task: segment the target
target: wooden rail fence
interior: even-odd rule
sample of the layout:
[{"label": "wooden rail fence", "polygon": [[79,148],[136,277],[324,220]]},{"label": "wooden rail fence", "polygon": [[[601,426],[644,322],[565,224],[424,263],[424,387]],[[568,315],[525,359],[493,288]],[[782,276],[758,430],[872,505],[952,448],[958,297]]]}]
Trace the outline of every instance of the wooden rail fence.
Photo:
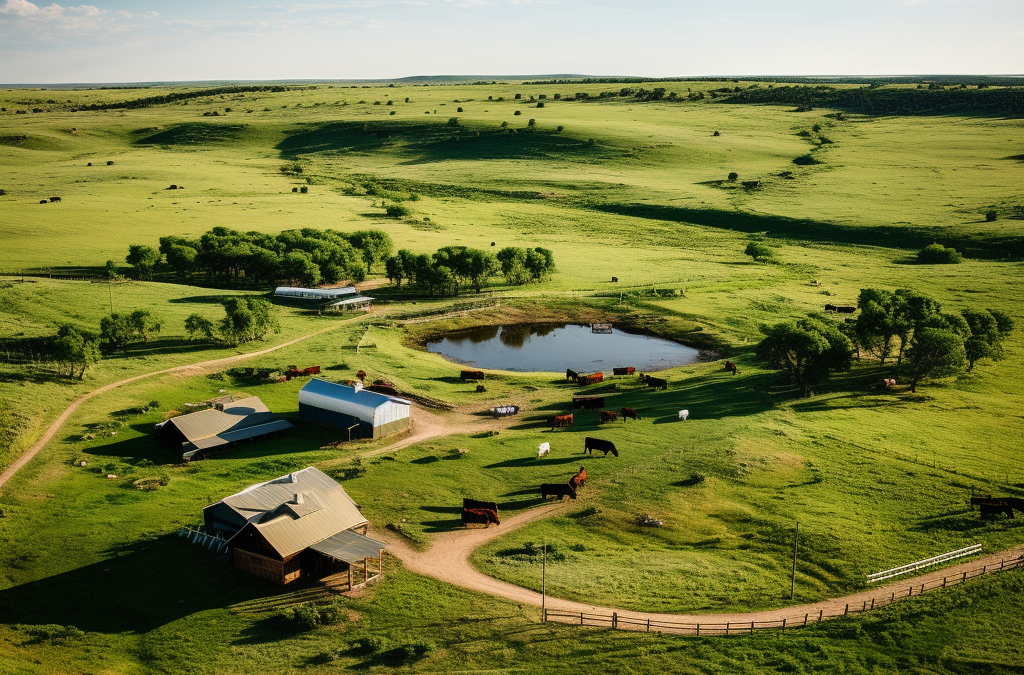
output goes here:
[{"label": "wooden rail fence", "polygon": [[568,624],[645,632],[657,632],[682,635],[701,636],[726,636],[751,634],[756,631],[769,630],[783,631],[853,614],[865,612],[889,605],[907,598],[960,584],[977,577],[1024,567],[1024,556],[1017,558],[1001,560],[999,564],[986,565],[925,583],[909,585],[905,593],[892,591],[874,596],[862,602],[859,607],[855,604],[846,604],[842,612],[826,614],[824,609],[769,621],[725,622],[705,622],[689,623],[652,619],[613,612],[609,614],[576,612],[552,608],[544,609],[543,620]]},{"label": "wooden rail fence", "polygon": [[958,558],[980,553],[983,545],[979,543],[964,548],[942,554],[887,570],[867,575],[866,579],[867,583],[873,583],[895,577]]}]

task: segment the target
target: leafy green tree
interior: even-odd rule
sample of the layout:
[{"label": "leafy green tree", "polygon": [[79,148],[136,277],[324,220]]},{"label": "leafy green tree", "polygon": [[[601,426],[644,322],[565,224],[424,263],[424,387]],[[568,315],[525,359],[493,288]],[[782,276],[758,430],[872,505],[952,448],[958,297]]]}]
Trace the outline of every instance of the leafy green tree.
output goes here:
[{"label": "leafy green tree", "polygon": [[754,261],[768,263],[775,261],[775,253],[774,249],[760,242],[749,242],[744,252],[748,256],[752,257]]},{"label": "leafy green tree", "polygon": [[812,386],[827,380],[832,372],[850,369],[852,347],[849,339],[829,320],[813,317],[793,322],[785,322],[770,326],[762,326],[761,330],[765,337],[755,348],[755,354],[770,367],[785,372],[791,381],[800,388],[804,396],[810,395]]},{"label": "leafy green tree", "polygon": [[159,335],[163,325],[162,319],[154,315],[147,310],[134,310],[127,318],[131,330],[135,339],[140,339],[144,342],[148,342],[150,338],[155,335]]},{"label": "leafy green tree", "polygon": [[274,314],[273,307],[269,302],[261,298],[249,296],[237,296],[224,299],[225,316],[220,325],[220,331],[224,341],[235,345],[263,339],[270,333],[280,333],[280,326]]},{"label": "leafy green tree", "polygon": [[966,357],[968,365],[967,370],[971,371],[977,361],[984,358],[999,359],[1002,355],[1002,342],[1013,328],[1013,320],[1007,315],[997,310],[982,310],[964,309],[961,314],[968,328],[969,332],[964,344]]},{"label": "leafy green tree", "polygon": [[480,293],[483,285],[498,269],[498,264],[496,258],[489,253],[478,249],[467,249],[465,256],[465,272],[466,276],[476,292]]},{"label": "leafy green tree", "polygon": [[119,270],[118,266],[115,261],[111,260],[107,260],[105,266],[105,271],[106,277],[108,281],[112,281],[118,278],[119,274]]},{"label": "leafy green tree", "polygon": [[963,256],[953,248],[944,246],[936,242],[925,247],[918,252],[917,259],[919,263],[926,264],[956,264],[962,262]]},{"label": "leafy green tree", "polygon": [[501,271],[505,278],[507,283],[511,285],[521,285],[526,283],[530,278],[530,273],[526,266],[527,254],[526,249],[519,247],[505,247],[498,252],[496,257],[500,265]]},{"label": "leafy green tree", "polygon": [[355,248],[361,251],[367,270],[372,271],[375,266],[385,261],[393,253],[394,243],[389,234],[379,229],[355,231],[349,237],[349,241]]},{"label": "leafy green tree", "polygon": [[213,340],[215,336],[215,327],[213,322],[209,319],[197,313],[193,313],[185,319],[184,326],[190,340],[204,339],[207,340]]},{"label": "leafy green tree", "polygon": [[403,205],[399,204],[388,204],[385,208],[385,212],[388,217],[395,218],[401,218],[409,215],[409,209]]},{"label": "leafy green tree", "polygon": [[100,320],[100,335],[101,341],[105,348],[112,351],[121,351],[137,340],[137,334],[128,315],[117,313],[112,314]]},{"label": "leafy green tree", "polygon": [[281,256],[279,265],[281,277],[292,284],[309,287],[319,285],[322,279],[320,266],[316,264],[311,254],[302,250],[293,250]]},{"label": "leafy green tree", "polygon": [[76,368],[78,372],[79,379],[83,379],[85,370],[100,359],[100,338],[93,333],[82,331],[73,326],[66,324],[60,327],[53,343],[55,360],[69,369],[69,377],[74,377]]},{"label": "leafy green tree", "polygon": [[126,262],[135,268],[137,278],[147,280],[152,278],[154,269],[161,259],[161,255],[159,251],[149,246],[143,245],[130,245],[128,254],[126,257]]},{"label": "leafy green tree", "polygon": [[925,327],[915,333],[913,342],[907,352],[905,368],[910,380],[911,391],[916,392],[917,385],[923,379],[949,377],[957,374],[963,370],[966,364],[966,352],[963,339],[951,330],[939,328]]}]

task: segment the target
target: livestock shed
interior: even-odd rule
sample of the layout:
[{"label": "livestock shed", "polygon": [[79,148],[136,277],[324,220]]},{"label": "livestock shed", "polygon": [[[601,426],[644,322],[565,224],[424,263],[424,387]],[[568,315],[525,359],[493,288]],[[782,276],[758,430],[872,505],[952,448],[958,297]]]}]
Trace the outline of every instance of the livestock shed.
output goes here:
[{"label": "livestock shed", "polygon": [[277,303],[306,307],[313,307],[318,308],[334,302],[357,296],[357,290],[352,286],[324,288],[276,287],[273,298]]},{"label": "livestock shed", "polygon": [[[382,552],[387,544],[365,536],[369,524],[360,511],[359,507],[338,483],[313,466],[247,488],[203,509],[206,533],[223,535],[232,549],[235,567],[283,586],[303,577],[318,579],[347,572],[349,588],[382,573]],[[370,560],[375,560],[376,569],[371,569]]]},{"label": "livestock shed", "polygon": [[314,377],[299,391],[299,413],[301,418],[334,426],[342,429],[351,430],[356,427],[361,438],[378,439],[407,428],[411,425],[410,401],[394,396],[365,390],[359,382],[352,386],[333,383]]},{"label": "livestock shed", "polygon": [[157,425],[157,439],[165,445],[181,450],[183,462],[208,453],[223,450],[244,440],[252,440],[274,434],[292,428],[291,423],[276,418],[258,397],[253,396],[234,401],[218,403],[216,407],[175,417]]}]

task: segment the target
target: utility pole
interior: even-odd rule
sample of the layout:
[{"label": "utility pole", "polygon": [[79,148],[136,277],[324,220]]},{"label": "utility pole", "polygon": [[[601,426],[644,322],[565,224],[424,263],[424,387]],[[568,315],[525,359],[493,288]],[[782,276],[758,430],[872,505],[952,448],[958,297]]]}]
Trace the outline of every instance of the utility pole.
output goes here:
[{"label": "utility pole", "polygon": [[112,298],[112,280],[108,279],[108,294],[110,306],[110,311],[112,315],[113,313]]},{"label": "utility pole", "polygon": [[543,545],[542,566],[542,620],[546,622],[546,539]]},{"label": "utility pole", "polygon": [[793,560],[791,582],[791,592],[790,599],[794,599],[795,587],[795,578],[798,547],[799,533],[799,522],[797,522],[795,532],[793,554]]}]

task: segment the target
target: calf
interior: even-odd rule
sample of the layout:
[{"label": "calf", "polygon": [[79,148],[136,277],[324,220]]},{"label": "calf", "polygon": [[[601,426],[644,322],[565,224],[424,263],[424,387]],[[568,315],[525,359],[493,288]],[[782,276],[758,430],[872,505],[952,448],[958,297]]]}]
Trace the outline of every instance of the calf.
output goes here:
[{"label": "calf", "polygon": [[587,453],[592,454],[594,450],[602,451],[605,457],[610,452],[616,457],[618,457],[618,453],[614,443],[606,440],[589,437],[585,437],[585,447],[584,452]]},{"label": "calf", "polygon": [[725,371],[730,372],[734,375],[738,374],[738,369],[737,365],[733,362],[727,360],[724,367]]},{"label": "calf", "polygon": [[364,370],[359,370],[356,375],[357,375],[357,378],[361,381],[365,381],[367,374]]},{"label": "calf", "polygon": [[626,407],[621,408],[621,413],[624,423],[628,419],[640,420],[641,417],[638,411],[634,409]]},{"label": "calf", "polygon": [[685,421],[687,420],[689,415],[689,411],[684,409],[685,410],[680,410],[678,414],[678,419],[681,421]]},{"label": "calf", "polygon": [[539,445],[537,457],[539,458],[550,455],[550,442],[544,442]]},{"label": "calf", "polygon": [[573,425],[573,414],[556,416],[549,419],[551,429],[558,428],[568,427]]},{"label": "calf", "polygon": [[580,471],[569,480],[569,485],[578,490],[580,488],[584,485],[587,479],[587,474],[585,469],[582,465]]},{"label": "calf", "polygon": [[540,488],[543,500],[553,496],[563,500],[566,496],[572,499],[577,499],[577,494],[575,489],[572,485],[564,484],[542,484]]},{"label": "calf", "polygon": [[612,411],[600,410],[599,413],[599,423],[612,422],[616,421],[617,417],[616,413]]}]

